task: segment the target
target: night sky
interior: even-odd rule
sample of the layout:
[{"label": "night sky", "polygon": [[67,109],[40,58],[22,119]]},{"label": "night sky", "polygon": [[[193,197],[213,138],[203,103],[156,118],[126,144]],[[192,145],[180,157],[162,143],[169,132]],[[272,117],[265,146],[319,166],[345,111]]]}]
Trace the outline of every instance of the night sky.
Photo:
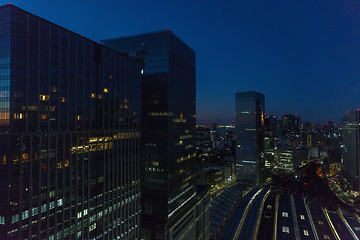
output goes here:
[{"label": "night sky", "polygon": [[[235,104],[235,92],[257,90],[265,95],[266,113],[280,116],[285,113],[299,114],[303,121],[323,122],[330,119],[339,122],[346,111],[359,108],[360,104],[360,2],[335,0],[317,1],[271,1],[183,0],[179,1],[171,0],[111,0],[106,1],[80,0],[73,1],[65,0],[16,0],[11,3],[39,16],[98,42],[102,39],[111,38],[165,29],[170,29],[197,52],[197,116],[199,120],[233,119]],[[0,1],[1,6],[9,2]]]}]

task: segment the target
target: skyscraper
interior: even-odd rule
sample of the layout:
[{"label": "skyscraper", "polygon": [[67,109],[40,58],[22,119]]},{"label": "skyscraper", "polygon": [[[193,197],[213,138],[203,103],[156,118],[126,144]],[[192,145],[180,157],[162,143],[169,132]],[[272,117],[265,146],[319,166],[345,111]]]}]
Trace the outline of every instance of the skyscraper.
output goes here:
[{"label": "skyscraper", "polygon": [[283,115],[283,118],[281,122],[281,134],[284,136],[296,135],[300,135],[300,127],[301,123],[300,116],[292,114],[286,114],[288,115]]},{"label": "skyscraper", "polygon": [[264,170],[263,168],[264,177],[266,180],[271,178],[272,174],[272,170],[274,167],[274,150],[277,138],[279,134],[278,125],[278,120],[276,115],[265,115],[264,120],[264,156],[263,154],[264,162]]},{"label": "skyscraper", "polygon": [[236,120],[235,124],[236,130],[236,165],[235,170],[237,179],[255,183],[260,183],[262,176],[261,178],[262,159],[261,154],[264,148],[264,116],[265,106],[264,95],[255,91],[248,92],[240,92],[236,93]]},{"label": "skyscraper", "polygon": [[141,65],[135,60],[9,4],[0,8],[0,214],[0,239],[139,239],[140,197],[139,156],[141,96]]},{"label": "skyscraper", "polygon": [[193,224],[195,216],[191,210],[194,205],[196,192],[194,186],[196,155],[195,151],[196,109],[195,95],[196,67],[195,52],[169,30],[107,40],[102,40],[103,44],[137,59],[143,63],[143,132],[142,136],[143,142],[142,170],[143,184],[143,191],[142,196],[143,204],[142,239],[177,239],[180,235],[185,239],[193,239]]},{"label": "skyscraper", "polygon": [[343,167],[350,178],[351,183],[353,190],[358,191],[360,190],[360,177],[359,179],[360,171],[360,115],[360,111],[358,110],[356,111],[351,111],[347,112],[345,116],[343,116],[342,123],[342,129],[341,129],[343,140],[343,146],[344,144],[343,153],[344,158]]}]

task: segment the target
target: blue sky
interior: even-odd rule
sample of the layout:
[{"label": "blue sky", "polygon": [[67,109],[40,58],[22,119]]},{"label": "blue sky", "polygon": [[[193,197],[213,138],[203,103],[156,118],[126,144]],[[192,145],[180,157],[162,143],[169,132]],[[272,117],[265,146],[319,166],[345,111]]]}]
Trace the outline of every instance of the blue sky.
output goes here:
[{"label": "blue sky", "polygon": [[[346,111],[359,108],[360,102],[360,2],[331,0],[323,1],[290,1],[286,0],[270,1],[184,0],[180,1],[164,0],[141,1],[137,0],[111,0],[103,1],[83,0],[73,1],[17,0],[10,3],[96,41],[103,39],[159,30],[168,28],[197,52],[197,115],[200,120],[232,119],[234,114],[235,92],[242,91],[257,90],[265,95],[266,113],[281,115],[285,113],[299,114],[304,121],[322,122],[330,119],[339,122]],[[0,0],[1,5],[9,3]]]}]

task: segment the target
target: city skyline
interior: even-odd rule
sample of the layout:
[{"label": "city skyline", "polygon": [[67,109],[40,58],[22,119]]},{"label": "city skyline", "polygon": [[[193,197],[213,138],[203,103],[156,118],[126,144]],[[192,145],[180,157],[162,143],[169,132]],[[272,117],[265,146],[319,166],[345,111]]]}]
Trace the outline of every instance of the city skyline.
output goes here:
[{"label": "city skyline", "polygon": [[[324,40],[318,49],[308,49],[303,38],[292,37],[293,42],[283,42],[292,27],[320,25],[317,21],[293,24],[293,13],[318,9],[318,19],[339,17],[326,11],[334,8],[336,4],[324,9],[317,3],[311,6],[286,4],[275,5],[234,3],[229,11],[213,16],[214,12],[227,7],[228,3],[200,5],[196,3],[169,3],[150,5],[142,2],[98,4],[90,0],[86,6],[64,4],[56,10],[76,26],[91,26],[93,35],[102,36],[101,41],[65,25],[45,15],[8,2],[0,8],[0,192],[0,239],[105,239],[188,240],[231,239],[360,239],[359,149],[360,143],[358,96],[350,94],[357,92],[355,65],[347,64],[358,62],[345,57],[356,56],[355,45],[343,34],[335,40],[321,30],[316,37],[308,32],[304,33],[315,45]],[[165,23],[162,10],[171,7],[178,13],[188,12],[176,26],[185,26],[195,16],[206,16],[187,28],[191,31],[201,22],[207,23],[201,35],[207,41],[198,46],[199,36],[192,36],[190,41],[183,32],[169,26],[138,32],[142,27],[154,26],[152,14]],[[259,26],[250,38],[240,28],[230,33],[220,28],[226,19],[255,18],[255,22],[244,22],[243,26]],[[286,31],[269,27],[275,19],[289,27]],[[244,78],[256,75],[253,81],[228,81],[227,78]],[[258,38],[263,32],[278,34],[276,42],[271,37]],[[355,78],[334,82],[344,72]],[[342,120],[341,125],[331,120],[337,113]],[[207,33],[209,15],[214,30]],[[335,21],[330,27],[347,25],[342,21]],[[51,7],[45,2],[42,6],[51,14]],[[265,11],[252,15],[251,11],[261,8]],[[233,121],[210,121],[230,117]],[[124,32],[123,27],[131,29],[137,34]],[[90,15],[99,17],[83,23]],[[348,18],[351,14],[348,8],[344,13]],[[279,61],[285,54],[289,61]],[[322,112],[316,107],[326,105]],[[87,11],[97,5],[97,11]],[[308,14],[300,19],[312,19]],[[170,20],[178,18],[170,13]],[[303,80],[304,72],[310,79]],[[112,29],[111,37],[105,32]],[[300,104],[304,111],[297,112]],[[212,54],[203,59],[204,53]],[[228,97],[234,104],[227,103]],[[266,19],[270,14],[274,19]]]},{"label": "city skyline", "polygon": [[[360,21],[360,18],[356,11],[360,5],[353,3],[341,3],[334,1],[323,3],[291,3],[285,2],[275,3],[239,3],[232,1],[220,4],[210,0],[206,5],[196,2],[171,3],[160,0],[157,4],[140,1],[132,2],[109,2],[105,4],[91,0],[86,6],[79,3],[71,3],[71,8],[59,1],[52,2],[38,1],[27,2],[19,1],[11,1],[15,5],[98,42],[102,39],[154,31],[168,28],[194,48],[197,53],[197,118],[203,120],[234,119],[235,106],[233,101],[235,92],[256,90],[265,94],[267,103],[267,113],[280,116],[288,113],[299,114],[304,121],[324,122],[330,120],[339,123],[346,111],[357,109],[360,96],[359,73],[355,64],[359,62],[360,34],[356,27]],[[139,21],[132,21],[135,12]]]}]

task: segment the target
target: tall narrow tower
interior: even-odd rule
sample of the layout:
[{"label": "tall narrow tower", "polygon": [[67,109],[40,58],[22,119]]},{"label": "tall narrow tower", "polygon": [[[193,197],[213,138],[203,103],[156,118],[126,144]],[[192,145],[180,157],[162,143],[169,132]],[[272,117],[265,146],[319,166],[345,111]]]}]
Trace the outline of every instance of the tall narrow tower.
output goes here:
[{"label": "tall narrow tower", "polygon": [[260,183],[262,178],[261,176],[262,160],[261,154],[264,148],[264,135],[263,131],[264,125],[264,114],[265,108],[264,95],[255,91],[248,92],[240,92],[236,93],[236,176],[238,180],[241,180],[254,183]]}]

